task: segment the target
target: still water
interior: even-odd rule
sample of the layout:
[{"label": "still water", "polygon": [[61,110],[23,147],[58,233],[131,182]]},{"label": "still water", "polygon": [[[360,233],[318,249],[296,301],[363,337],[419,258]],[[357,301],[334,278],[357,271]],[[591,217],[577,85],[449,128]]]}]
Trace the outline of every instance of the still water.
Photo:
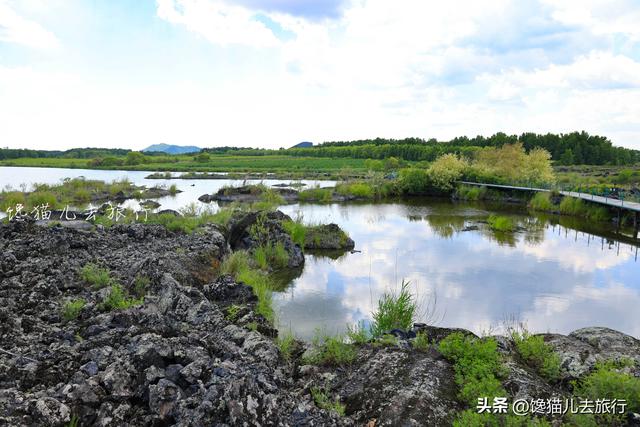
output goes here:
[{"label": "still water", "polygon": [[[607,326],[640,337],[640,268],[637,245],[625,238],[618,238],[607,230],[570,218],[532,216],[521,210],[505,210],[480,204],[454,203],[446,200],[427,199],[400,202],[368,204],[288,205],[280,208],[293,217],[302,217],[306,223],[337,223],[355,240],[357,252],[324,256],[307,254],[304,271],[274,295],[280,329],[292,330],[300,338],[310,338],[318,327],[330,333],[344,331],[347,324],[369,321],[377,300],[383,292],[398,288],[405,279],[420,300],[422,319],[441,326],[461,327],[477,332],[500,332],[506,322],[523,321],[531,331],[567,333],[584,326]],[[202,194],[214,192],[224,185],[241,183],[229,180],[144,180],[148,172],[102,171],[63,169],[10,168],[1,167],[0,186],[28,186],[35,182],[58,182],[65,177],[84,176],[89,179],[111,180],[126,177],[136,184],[149,186],[175,183],[183,193],[158,200],[164,208],[176,209],[193,202]],[[483,222],[489,215],[497,212],[511,217],[522,229],[514,233],[494,233]],[[268,185],[290,181],[262,181]],[[332,185],[324,180],[321,185]]]}]

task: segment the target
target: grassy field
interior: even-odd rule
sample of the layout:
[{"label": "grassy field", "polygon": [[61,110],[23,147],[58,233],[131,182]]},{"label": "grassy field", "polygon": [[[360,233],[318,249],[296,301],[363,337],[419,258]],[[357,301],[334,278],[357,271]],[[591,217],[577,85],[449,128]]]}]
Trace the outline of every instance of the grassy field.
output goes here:
[{"label": "grassy field", "polygon": [[347,169],[366,171],[365,159],[337,158],[299,157],[270,155],[266,156],[241,156],[211,155],[208,161],[195,161],[193,156],[179,155],[175,156],[146,157],[151,161],[134,165],[128,164],[104,166],[93,166],[90,159],[40,158],[24,158],[0,161],[0,166],[46,167],[133,170],[160,171],[197,172],[286,172],[290,173],[301,172],[334,172]]}]

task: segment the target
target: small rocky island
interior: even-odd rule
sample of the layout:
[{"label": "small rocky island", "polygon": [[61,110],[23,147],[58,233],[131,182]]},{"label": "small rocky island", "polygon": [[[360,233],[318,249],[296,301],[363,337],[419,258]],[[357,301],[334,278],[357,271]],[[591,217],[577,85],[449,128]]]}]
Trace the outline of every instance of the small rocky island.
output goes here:
[{"label": "small rocky island", "polygon": [[[290,218],[278,212],[236,214],[225,227],[207,224],[192,234],[168,230],[164,225],[131,224],[80,230],[60,226],[40,226],[26,217],[0,226],[0,425],[194,426],[215,425],[297,425],[332,426],[464,425],[463,413],[476,410],[465,397],[466,384],[494,379],[496,390],[510,398],[545,399],[573,396],[578,382],[606,368],[633,384],[640,374],[640,340],[608,328],[583,328],[568,335],[545,334],[528,337],[477,337],[470,332],[418,324],[404,330],[388,330],[378,339],[325,340],[325,347],[280,337],[263,310],[258,290],[238,279],[235,253],[277,246],[287,253],[287,267],[300,266],[304,261],[303,248],[353,248],[353,243],[336,225],[324,226],[301,238],[287,229]],[[473,362],[491,367],[483,375],[466,371],[460,357],[470,349]],[[614,422],[636,424],[638,416],[631,407]],[[534,344],[548,352],[540,359],[536,351],[526,352],[523,343]],[[537,417],[539,425],[557,425],[560,419]]]}]

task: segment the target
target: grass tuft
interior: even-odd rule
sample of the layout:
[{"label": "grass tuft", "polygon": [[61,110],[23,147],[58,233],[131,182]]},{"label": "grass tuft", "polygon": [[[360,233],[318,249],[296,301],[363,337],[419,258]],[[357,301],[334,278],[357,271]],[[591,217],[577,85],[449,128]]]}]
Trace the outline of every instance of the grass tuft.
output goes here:
[{"label": "grass tuft", "polygon": [[379,337],[385,333],[393,329],[398,329],[407,330],[412,326],[417,310],[417,304],[409,289],[410,282],[403,281],[399,293],[391,292],[385,292],[379,300],[377,310],[372,314],[373,320],[371,328],[371,332],[374,337]]},{"label": "grass tuft", "polygon": [[128,297],[121,285],[117,284],[113,284],[108,295],[104,299],[100,306],[100,308],[104,311],[122,310],[141,305],[143,302],[143,298],[139,299]]},{"label": "grass tuft", "polygon": [[89,264],[84,265],[80,271],[80,277],[87,283],[98,289],[102,288],[111,284],[113,280],[110,276],[110,272],[106,269],[102,268],[97,265],[92,263],[87,263]]},{"label": "grass tuft", "polygon": [[73,320],[77,318],[84,307],[85,307],[86,303],[84,299],[80,298],[80,299],[71,300],[66,302],[63,307],[62,312],[62,316],[65,321],[69,321]]}]

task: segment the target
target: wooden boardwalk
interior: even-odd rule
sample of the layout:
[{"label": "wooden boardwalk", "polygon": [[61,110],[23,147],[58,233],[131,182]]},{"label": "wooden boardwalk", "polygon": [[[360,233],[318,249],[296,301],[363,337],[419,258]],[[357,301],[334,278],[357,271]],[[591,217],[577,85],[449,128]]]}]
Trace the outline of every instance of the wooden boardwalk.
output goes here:
[{"label": "wooden boardwalk", "polygon": [[[563,195],[581,199],[592,202],[614,207],[621,209],[633,211],[640,214],[640,203],[625,201],[608,197],[598,196],[586,193],[573,192],[569,191],[559,191],[559,193]],[[462,184],[476,186],[482,186],[490,188],[497,188],[509,190],[514,190],[540,192],[550,192],[551,190],[542,188],[524,187],[493,184],[487,184],[461,181],[458,183]]]}]

